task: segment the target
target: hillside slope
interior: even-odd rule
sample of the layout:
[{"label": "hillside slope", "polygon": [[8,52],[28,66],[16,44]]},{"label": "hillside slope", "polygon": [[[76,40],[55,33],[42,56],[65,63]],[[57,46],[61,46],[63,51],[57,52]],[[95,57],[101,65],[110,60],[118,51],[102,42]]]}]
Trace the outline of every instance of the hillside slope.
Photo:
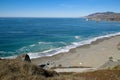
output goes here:
[{"label": "hillside slope", "polygon": [[114,69],[110,70],[100,70],[91,72],[79,73],[64,73],[66,72],[61,73],[57,73],[53,71],[49,71],[42,69],[37,66],[32,64],[33,63],[23,62],[16,59],[7,59],[9,60],[5,59],[7,60],[0,60],[0,80],[120,80],[120,66],[116,66]]},{"label": "hillside slope", "polygon": [[85,17],[86,18],[90,20],[94,20],[98,21],[102,20],[111,21],[120,21],[120,13],[108,12],[104,12],[102,13],[97,13],[91,14]]}]

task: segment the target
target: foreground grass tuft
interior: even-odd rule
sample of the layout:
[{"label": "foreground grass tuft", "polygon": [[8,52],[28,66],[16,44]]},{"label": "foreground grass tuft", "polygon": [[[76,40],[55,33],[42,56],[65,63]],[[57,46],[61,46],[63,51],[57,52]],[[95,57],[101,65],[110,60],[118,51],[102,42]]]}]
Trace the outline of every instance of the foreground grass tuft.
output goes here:
[{"label": "foreground grass tuft", "polygon": [[38,67],[38,66],[32,64],[32,63],[16,60],[18,59],[7,59],[5,60],[0,60],[0,80],[46,80],[47,77],[52,77],[56,75],[57,75],[57,73],[53,71],[48,71]]}]

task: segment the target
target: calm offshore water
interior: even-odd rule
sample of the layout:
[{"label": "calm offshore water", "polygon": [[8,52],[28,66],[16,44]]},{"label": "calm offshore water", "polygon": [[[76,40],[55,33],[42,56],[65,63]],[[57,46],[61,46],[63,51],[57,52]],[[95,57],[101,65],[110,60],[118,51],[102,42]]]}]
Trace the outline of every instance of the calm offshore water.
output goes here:
[{"label": "calm offshore water", "polygon": [[0,18],[0,57],[5,57],[16,56],[16,55],[28,53],[31,57],[32,58],[34,58],[42,56],[49,56],[55,54],[59,54],[57,53],[69,51],[69,49],[86,44],[88,44],[95,40],[99,38],[107,37],[120,34],[120,22],[111,22],[103,21],[99,22],[93,21],[86,21],[85,19],[79,18]]}]

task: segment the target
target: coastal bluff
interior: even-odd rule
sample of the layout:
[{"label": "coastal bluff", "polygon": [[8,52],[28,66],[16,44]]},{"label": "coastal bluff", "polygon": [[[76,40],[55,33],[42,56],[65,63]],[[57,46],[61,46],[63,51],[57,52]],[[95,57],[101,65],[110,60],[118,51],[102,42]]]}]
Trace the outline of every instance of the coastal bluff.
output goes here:
[{"label": "coastal bluff", "polygon": [[102,21],[100,20],[111,21],[120,21],[120,13],[110,12],[97,12],[99,13],[94,13],[84,17],[88,20],[89,20]]}]

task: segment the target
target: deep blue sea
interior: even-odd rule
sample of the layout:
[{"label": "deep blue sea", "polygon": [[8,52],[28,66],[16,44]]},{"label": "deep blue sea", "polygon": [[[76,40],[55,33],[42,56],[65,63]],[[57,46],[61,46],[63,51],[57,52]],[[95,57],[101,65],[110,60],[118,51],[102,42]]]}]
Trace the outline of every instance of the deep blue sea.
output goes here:
[{"label": "deep blue sea", "polygon": [[85,19],[81,18],[0,18],[0,56],[1,58],[6,57],[10,57],[22,54],[24,54],[28,53],[32,59],[33,58],[44,56],[49,56],[60,53],[61,52],[66,52],[70,50],[72,48],[74,48],[82,45],[89,44],[93,41],[94,41],[100,38],[113,36],[118,35],[120,34],[120,22],[112,22],[102,21],[98,22],[90,20],[91,21],[86,21]]}]

